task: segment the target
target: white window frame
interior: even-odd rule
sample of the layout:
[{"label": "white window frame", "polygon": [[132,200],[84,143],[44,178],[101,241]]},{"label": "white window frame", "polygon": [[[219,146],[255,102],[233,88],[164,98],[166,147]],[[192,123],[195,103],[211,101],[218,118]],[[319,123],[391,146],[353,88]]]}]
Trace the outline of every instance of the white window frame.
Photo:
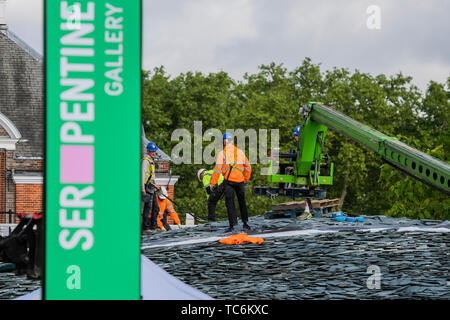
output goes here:
[{"label": "white window frame", "polygon": [[22,136],[20,132],[11,120],[2,113],[0,111],[0,126],[3,127],[9,136],[10,137],[0,137],[0,149],[13,150],[15,150],[17,142],[22,138]]}]

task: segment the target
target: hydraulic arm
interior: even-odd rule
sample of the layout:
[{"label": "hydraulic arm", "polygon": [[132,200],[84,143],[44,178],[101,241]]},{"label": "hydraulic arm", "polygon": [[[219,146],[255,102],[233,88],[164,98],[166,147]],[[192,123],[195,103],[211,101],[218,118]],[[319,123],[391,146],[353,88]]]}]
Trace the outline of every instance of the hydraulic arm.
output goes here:
[{"label": "hydraulic arm", "polygon": [[305,117],[300,133],[296,152],[289,154],[280,154],[278,159],[272,160],[267,181],[279,183],[279,188],[267,187],[254,187],[254,195],[286,196],[294,198],[299,197],[311,197],[320,198],[325,196],[325,192],[317,188],[321,185],[331,185],[333,181],[333,164],[325,152],[324,139],[327,128],[334,130],[348,137],[374,151],[387,163],[416,179],[450,196],[450,165],[401,142],[396,138],[390,137],[359,122],[331,108],[320,103],[311,102],[300,109],[299,113],[303,113]]}]

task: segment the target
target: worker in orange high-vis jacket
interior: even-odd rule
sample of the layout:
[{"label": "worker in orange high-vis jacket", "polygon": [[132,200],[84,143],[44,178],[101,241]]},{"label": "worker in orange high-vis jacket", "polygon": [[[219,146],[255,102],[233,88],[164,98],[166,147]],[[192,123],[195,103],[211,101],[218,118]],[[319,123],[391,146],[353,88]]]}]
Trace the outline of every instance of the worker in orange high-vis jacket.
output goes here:
[{"label": "worker in orange high-vis jacket", "polygon": [[160,229],[164,229],[167,231],[171,230],[170,226],[167,222],[167,215],[171,215],[170,216],[178,226],[180,228],[182,228],[180,219],[177,213],[174,209],[173,204],[168,198],[168,194],[165,187],[161,187],[157,194],[157,199],[159,207],[159,213],[157,217],[157,224]]},{"label": "worker in orange high-vis jacket", "polygon": [[233,227],[238,224],[236,210],[234,200],[234,193],[237,197],[244,230],[252,230],[248,224],[248,213],[245,198],[245,190],[251,175],[251,166],[244,152],[238,148],[233,143],[233,136],[226,132],[223,136],[224,149],[218,154],[211,182],[212,192],[215,192],[217,188],[217,183],[221,173],[225,179],[219,187],[223,185],[228,216],[229,223],[229,227],[225,232],[229,232],[233,231]]}]

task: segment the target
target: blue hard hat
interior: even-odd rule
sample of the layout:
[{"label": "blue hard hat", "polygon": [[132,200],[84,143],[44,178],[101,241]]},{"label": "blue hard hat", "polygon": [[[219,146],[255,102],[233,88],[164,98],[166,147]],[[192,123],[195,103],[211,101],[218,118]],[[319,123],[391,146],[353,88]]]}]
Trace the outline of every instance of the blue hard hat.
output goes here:
[{"label": "blue hard hat", "polygon": [[223,140],[226,139],[232,139],[233,138],[232,134],[228,133],[224,133],[223,136]]},{"label": "blue hard hat", "polygon": [[158,149],[155,143],[154,142],[150,142],[146,145],[148,146],[146,147],[148,151],[153,152],[158,150]]},{"label": "blue hard hat", "polygon": [[301,126],[296,126],[292,135],[294,136],[298,136],[301,128]]}]

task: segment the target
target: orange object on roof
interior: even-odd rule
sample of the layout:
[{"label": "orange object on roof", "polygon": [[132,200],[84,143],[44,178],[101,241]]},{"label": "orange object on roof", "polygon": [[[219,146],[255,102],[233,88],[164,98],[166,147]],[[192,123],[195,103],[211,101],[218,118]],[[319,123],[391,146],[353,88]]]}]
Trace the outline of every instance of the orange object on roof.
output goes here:
[{"label": "orange object on roof", "polygon": [[223,244],[240,244],[244,242],[247,242],[256,243],[260,244],[264,242],[264,239],[259,237],[252,237],[247,235],[243,233],[239,233],[222,239],[218,241]]}]

